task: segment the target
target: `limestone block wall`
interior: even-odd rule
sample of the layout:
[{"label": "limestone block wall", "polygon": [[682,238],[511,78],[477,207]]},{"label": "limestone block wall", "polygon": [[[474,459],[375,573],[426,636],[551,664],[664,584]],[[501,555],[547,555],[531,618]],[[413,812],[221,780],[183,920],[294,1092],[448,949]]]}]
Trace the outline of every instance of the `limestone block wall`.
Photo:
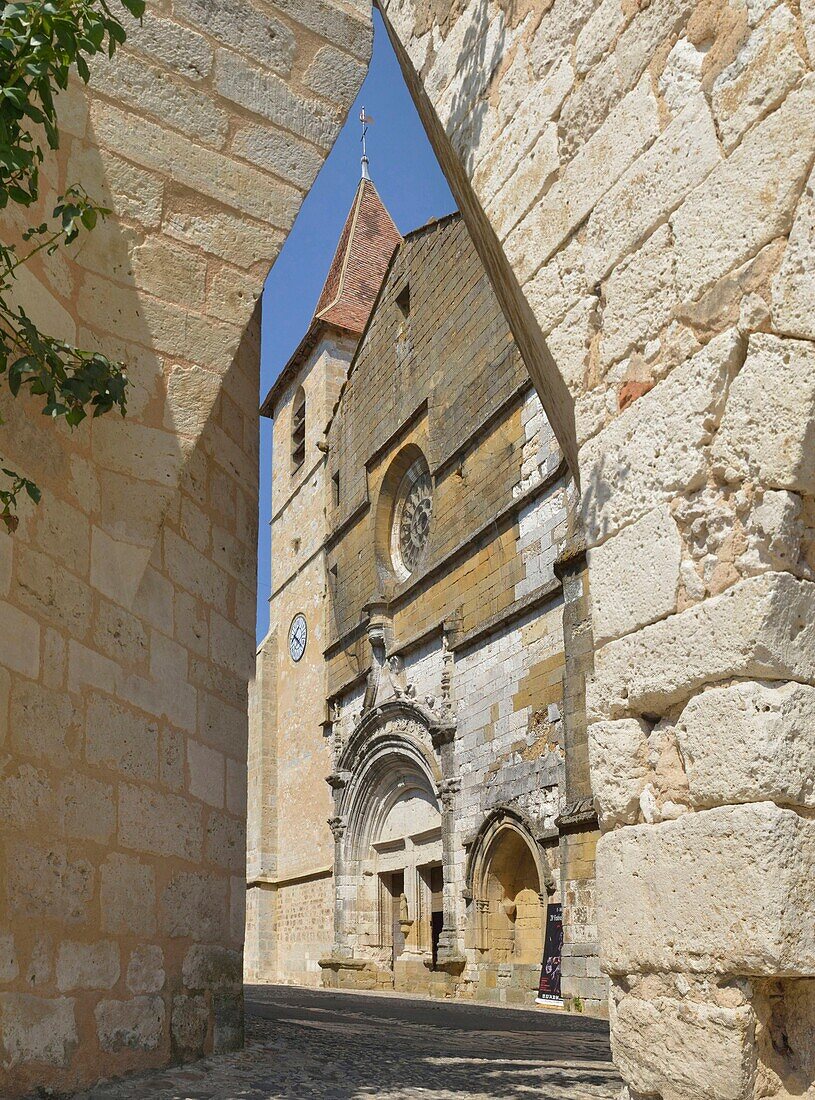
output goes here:
[{"label": "limestone block wall", "polygon": [[[44,207],[69,183],[80,183],[115,214],[59,261],[34,267],[19,287],[22,304],[52,333],[125,359],[132,382],[128,419],[104,418],[68,434],[43,419],[35,405],[2,397],[1,455],[43,488],[43,505],[25,513],[13,539],[0,533],[0,736],[4,757],[0,791],[0,1093],[8,1097],[38,1086],[65,1091],[101,1076],[236,1046],[242,1041],[240,973],[245,888],[246,684],[253,672],[257,473],[258,317],[250,324],[264,277],[341,124],[364,72],[370,46],[370,12],[355,7],[288,0],[277,8],[159,0],[130,32],[122,55],[94,67],[90,91],[73,85],[58,101],[63,147],[45,169]],[[7,211],[4,235],[23,228]]]},{"label": "limestone block wall", "polygon": [[[815,24],[812,6],[740,0],[653,0],[648,4],[587,0],[511,6],[479,0],[440,12],[436,4],[383,1],[405,73],[565,451],[579,469],[596,653],[588,701],[592,781],[604,835],[597,847],[599,933],[604,966],[613,979],[613,1046],[632,1097],[778,1096],[812,1087],[811,1024],[803,1022],[777,1038],[792,1014],[810,1003],[812,896],[806,882],[811,825],[807,790],[798,782],[799,753],[808,756],[813,727],[800,700],[813,678],[812,583],[813,284],[811,266]],[[684,731],[706,709],[728,719],[705,723],[705,787]]]}]

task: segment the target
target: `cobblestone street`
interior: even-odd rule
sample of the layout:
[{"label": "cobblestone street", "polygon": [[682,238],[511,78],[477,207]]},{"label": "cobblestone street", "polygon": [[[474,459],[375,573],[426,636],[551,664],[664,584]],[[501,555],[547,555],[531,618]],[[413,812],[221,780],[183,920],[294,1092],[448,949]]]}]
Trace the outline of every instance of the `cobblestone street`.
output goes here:
[{"label": "cobblestone street", "polygon": [[288,987],[251,987],[247,989],[247,1048],[236,1055],[209,1058],[199,1063],[123,1083],[101,1086],[81,1095],[80,1100],[237,1100],[241,1098],[374,1098],[390,1100],[412,1097],[464,1100],[536,1096],[544,1100],[615,1100],[621,1084],[610,1060],[606,1025],[602,1022],[540,1010],[519,1010],[391,997],[301,990]]}]

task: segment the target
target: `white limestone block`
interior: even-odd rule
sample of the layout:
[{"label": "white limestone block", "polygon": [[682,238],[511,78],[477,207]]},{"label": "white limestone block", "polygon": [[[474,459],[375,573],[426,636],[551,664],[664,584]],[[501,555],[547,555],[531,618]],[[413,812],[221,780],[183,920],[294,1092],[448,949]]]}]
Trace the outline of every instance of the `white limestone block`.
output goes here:
[{"label": "white limestone block", "polygon": [[772,281],[772,319],[774,327],[783,334],[815,340],[815,173],[809,179],[796,211],[795,218],[779,272]]},{"label": "white limestone block", "polygon": [[654,825],[629,826],[601,836],[597,849],[598,926],[606,972],[630,974],[651,970],[766,976],[811,974],[815,968],[815,925],[812,920],[812,869],[815,858],[815,821],[769,802],[723,807],[684,815],[677,820]]},{"label": "white limestone block", "polygon": [[113,987],[118,980],[120,972],[119,946],[113,941],[104,941],[89,943],[66,941],[60,945],[56,969],[57,985],[61,992],[79,989],[107,990]]},{"label": "white limestone block", "polygon": [[583,26],[576,40],[574,54],[576,71],[582,75],[598,63],[616,39],[625,22],[621,0],[603,0]]},{"label": "white limestone block", "polygon": [[635,160],[615,185],[597,204],[590,216],[587,229],[585,259],[586,269],[592,279],[602,279],[615,263],[640,246],[647,237],[719,163],[722,157],[712,117],[704,96],[700,94],[689,102],[653,144]]},{"label": "white limestone block", "polygon": [[4,1051],[4,1070],[22,1063],[34,1061],[52,1066],[66,1067],[79,1044],[79,1040],[74,1011],[74,1000],[69,998],[43,998],[22,993],[1,993],[0,998],[0,1036]]},{"label": "white limestone block", "polygon": [[712,107],[724,148],[731,150],[750,126],[778,105],[804,74],[805,64],[795,44],[798,29],[797,22],[789,8],[782,4],[769,14],[751,35],[734,60],[715,80],[711,94]]},{"label": "white limestone block", "polygon": [[692,699],[684,709],[676,725],[676,736],[685,764],[691,801],[697,808],[770,799],[779,803],[815,808],[815,688],[801,683],[772,684],[749,682],[706,691]]},{"label": "white limestone block", "polygon": [[680,37],[669,52],[664,69],[659,79],[659,88],[670,109],[676,114],[701,92],[701,71],[706,51],[699,50],[688,38]]},{"label": "white limestone block", "polygon": [[728,382],[741,362],[741,338],[734,328],[713,339],[699,352],[633,404],[583,447],[580,453],[583,521],[589,547],[655,507],[658,503],[702,487],[707,477],[707,461],[704,450],[721,413]]},{"label": "white limestone block", "polygon": [[669,322],[672,311],[678,300],[675,285],[672,238],[669,226],[663,224],[652,234],[640,249],[613,270],[603,287],[605,304],[602,314],[602,331],[600,347],[600,362],[602,368],[623,358],[637,345],[641,345],[654,336]]},{"label": "white limestone block", "polygon": [[599,718],[628,716],[633,713],[662,714],[704,686],[733,677],[815,681],[815,583],[798,580],[788,573],[766,573],[738,582],[720,595],[602,647],[595,655],[595,675],[590,684],[589,708]]},{"label": "white limestone block", "polygon": [[748,1006],[726,1007],[660,996],[649,1000],[630,994],[624,997],[613,1014],[611,1038],[613,1057],[623,1077],[635,1091],[659,1096],[665,1100],[745,1100],[752,1095],[756,1058],[754,1013]]},{"label": "white limestone block", "polygon": [[736,560],[737,569],[746,573],[758,573],[771,570],[796,572],[799,567],[805,528],[801,518],[802,510],[801,496],[785,490],[765,490],[752,509],[745,524],[747,548]]},{"label": "white limestone block", "polygon": [[645,76],[610,114],[604,123],[565,167],[557,181],[506,238],[505,251],[521,286],[549,259],[639,155],[659,133],[658,111],[649,78]]},{"label": "white limestone block", "polygon": [[597,329],[597,298],[591,295],[583,298],[571,309],[560,323],[546,337],[547,346],[554,359],[560,373],[572,393],[576,395],[583,391],[588,363],[590,346]]},{"label": "white limestone block", "polygon": [[806,44],[811,64],[815,64],[815,0],[800,0],[800,10]]},{"label": "white limestone block", "polygon": [[759,332],[750,337],[746,361],[731,387],[721,424],[713,446],[714,473],[728,481],[751,479],[771,488],[815,494],[815,346],[808,342],[781,338]]},{"label": "white limestone block", "polygon": [[676,609],[679,584],[682,543],[677,526],[667,506],[662,506],[648,513],[599,546],[589,550],[587,555],[591,598],[594,642],[598,646],[673,613]]},{"label": "white limestone block", "polygon": [[617,721],[595,722],[588,727],[588,750],[592,790],[601,828],[606,831],[617,825],[636,823],[642,793],[648,773],[648,727],[638,719],[622,719]]},{"label": "white limestone block", "polygon": [[769,117],[754,126],[727,160],[722,162],[686,200],[672,216],[676,252],[677,282],[683,300],[695,301],[712,283],[759,252],[767,243],[789,231],[793,214],[811,166],[811,150],[815,144],[815,79],[811,74]]}]

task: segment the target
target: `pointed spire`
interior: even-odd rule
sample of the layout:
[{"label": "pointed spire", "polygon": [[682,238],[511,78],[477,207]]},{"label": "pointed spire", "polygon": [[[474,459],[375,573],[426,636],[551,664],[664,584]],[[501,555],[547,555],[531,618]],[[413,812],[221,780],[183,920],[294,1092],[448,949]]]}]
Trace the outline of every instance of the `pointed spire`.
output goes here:
[{"label": "pointed spire", "polygon": [[[366,324],[392,254],[402,238],[369,177],[365,173],[359,184],[313,317],[360,334]],[[363,160],[363,173],[367,166]]]}]

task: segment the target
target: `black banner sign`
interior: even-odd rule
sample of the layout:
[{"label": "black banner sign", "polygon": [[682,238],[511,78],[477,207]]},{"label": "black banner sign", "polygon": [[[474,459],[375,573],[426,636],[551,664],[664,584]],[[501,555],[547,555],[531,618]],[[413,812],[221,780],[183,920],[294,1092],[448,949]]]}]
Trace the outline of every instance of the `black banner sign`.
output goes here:
[{"label": "black banner sign", "polygon": [[545,942],[538,996],[538,1003],[561,1003],[561,953],[563,936],[562,923],[562,905],[550,903],[547,910]]}]

